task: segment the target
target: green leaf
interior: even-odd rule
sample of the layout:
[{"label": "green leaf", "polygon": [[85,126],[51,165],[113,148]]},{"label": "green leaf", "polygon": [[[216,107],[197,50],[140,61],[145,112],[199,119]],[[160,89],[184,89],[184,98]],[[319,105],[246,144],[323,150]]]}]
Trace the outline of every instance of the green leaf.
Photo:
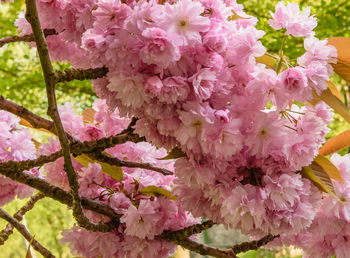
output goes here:
[{"label": "green leaf", "polygon": [[121,168],[121,167],[98,161],[99,160],[94,160],[85,154],[83,154],[76,157],[75,158],[79,163],[86,167],[88,167],[88,164],[91,163],[96,163],[100,164],[103,172],[104,173],[110,176],[116,180],[120,182],[122,180],[123,176],[123,172]]},{"label": "green leaf", "polygon": [[160,159],[158,160],[164,160],[175,159],[183,157],[186,157],[186,155],[180,148],[176,147],[174,148],[169,152],[167,156]]},{"label": "green leaf", "polygon": [[138,191],[139,193],[143,195],[156,197],[160,196],[164,196],[172,200],[175,200],[179,197],[177,196],[173,196],[171,192],[167,190],[160,187],[155,186],[151,185],[153,186],[148,186]]},{"label": "green leaf", "polygon": [[303,167],[301,171],[301,175],[305,178],[309,179],[314,185],[322,191],[327,193],[331,195],[335,198],[339,200],[335,193],[333,185],[331,180],[327,173],[324,172],[322,168],[320,170],[320,166],[316,164],[316,165],[313,163],[310,168],[310,166]]}]

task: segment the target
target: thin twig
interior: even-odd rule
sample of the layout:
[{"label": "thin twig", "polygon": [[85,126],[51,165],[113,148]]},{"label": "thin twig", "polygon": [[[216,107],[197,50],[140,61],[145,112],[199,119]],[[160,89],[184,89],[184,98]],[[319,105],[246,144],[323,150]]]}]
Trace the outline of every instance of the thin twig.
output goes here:
[{"label": "thin twig", "polygon": [[88,155],[99,161],[107,163],[113,165],[121,167],[138,168],[140,168],[154,171],[160,173],[164,175],[172,175],[173,173],[172,171],[159,167],[157,167],[149,163],[142,163],[130,161],[121,160],[117,158],[113,157],[110,157],[103,153],[99,152],[94,152],[96,153],[91,153]]},{"label": "thin twig", "polygon": [[[0,39],[0,48],[6,44],[16,42],[30,42],[34,41],[34,35],[32,34],[27,34],[29,35],[17,36],[11,36],[6,38]],[[45,37],[52,35],[57,35],[58,33],[53,29],[45,29],[44,31]]]},{"label": "thin twig", "polygon": [[166,230],[160,235],[158,236],[166,240],[174,240],[183,238],[187,238],[195,234],[198,234],[205,230],[210,228],[215,224],[213,221],[209,220],[200,224],[196,224],[177,231]]},{"label": "thin twig", "polygon": [[190,250],[203,255],[208,255],[220,258],[235,258],[237,254],[251,250],[256,250],[261,247],[272,241],[280,235],[272,236],[274,235],[267,235],[259,240],[241,243],[236,245],[229,249],[224,250],[217,248],[212,247],[198,243],[187,238],[165,238],[167,241],[175,243]]},{"label": "thin twig", "polygon": [[244,242],[236,245],[229,249],[227,250],[231,250],[236,254],[237,254],[241,252],[245,252],[251,250],[256,250],[261,247],[274,240],[274,239],[279,237],[279,235],[272,235],[270,234],[265,236],[259,240],[252,241],[248,242]]},{"label": "thin twig", "polygon": [[28,242],[31,242],[31,246],[45,257],[49,257],[51,258],[55,257],[50,251],[43,246],[30,234],[25,226],[12,217],[2,209],[0,207],[0,217],[2,218],[13,225],[24,237]]},{"label": "thin twig", "polygon": [[[44,198],[44,194],[43,196],[42,192],[31,197],[29,201],[21,208],[15,213],[13,217],[18,221],[20,222],[23,218],[24,215],[33,208],[36,202],[41,199]],[[14,226],[10,223],[6,225],[5,229],[3,229],[0,233],[0,245],[3,245],[9,237],[13,232]]]},{"label": "thin twig", "polygon": [[236,255],[230,250],[224,250],[199,243],[194,241],[187,238],[183,239],[179,239],[169,240],[167,241],[180,245],[185,248],[194,252],[198,253],[202,255],[208,255],[219,258],[236,258]]}]

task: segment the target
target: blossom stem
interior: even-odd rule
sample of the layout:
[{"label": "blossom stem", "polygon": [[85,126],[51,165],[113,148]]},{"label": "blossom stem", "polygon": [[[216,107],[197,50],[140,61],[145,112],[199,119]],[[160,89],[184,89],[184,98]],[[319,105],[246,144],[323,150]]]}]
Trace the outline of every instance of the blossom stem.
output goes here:
[{"label": "blossom stem", "polygon": [[283,59],[284,59],[283,56],[283,51],[285,44],[287,36],[285,33],[282,41],[281,47],[279,51],[279,59],[276,69],[276,71],[277,75],[280,71],[282,67]]}]

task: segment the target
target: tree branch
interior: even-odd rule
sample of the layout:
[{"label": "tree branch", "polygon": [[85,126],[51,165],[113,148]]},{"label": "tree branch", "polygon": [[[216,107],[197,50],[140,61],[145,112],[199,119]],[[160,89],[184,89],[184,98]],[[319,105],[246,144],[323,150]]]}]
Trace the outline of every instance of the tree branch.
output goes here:
[{"label": "tree branch", "polygon": [[157,167],[149,163],[141,163],[130,161],[125,161],[114,157],[110,157],[105,154],[101,152],[96,152],[94,153],[90,153],[89,156],[99,161],[113,165],[121,167],[138,168],[140,168],[154,171],[160,173],[164,175],[172,175],[173,173],[172,171],[159,167]]},{"label": "tree branch", "polygon": [[0,207],[0,217],[2,218],[13,225],[24,237],[28,242],[31,242],[32,247],[40,253],[45,257],[49,257],[51,258],[55,257],[52,253],[43,246],[36,240],[33,237],[28,231],[24,225],[20,223],[3,210]]},{"label": "tree branch", "polygon": [[234,246],[230,249],[228,250],[232,250],[235,254],[237,254],[241,252],[245,252],[251,250],[256,250],[261,247],[274,240],[274,239],[279,237],[279,235],[272,235],[270,234],[265,236],[259,240],[252,241],[248,242],[244,242],[236,245]]},{"label": "tree branch", "polygon": [[[0,109],[5,110],[11,113],[24,119],[29,122],[31,127],[38,129],[44,129],[51,132],[57,136],[57,133],[53,122],[37,115],[33,113],[24,107],[4,98],[4,97],[0,95]],[[129,125],[127,129],[123,130],[120,134],[101,139],[88,142],[83,142],[91,147],[96,144],[98,144],[102,151],[103,150],[110,147],[130,141],[137,143],[138,142],[145,141],[145,137],[140,137],[136,134],[133,134],[133,130],[132,126],[136,123],[136,119],[134,117]],[[69,138],[71,138],[74,143],[79,145],[79,141],[75,139],[66,132]]]},{"label": "tree branch", "polygon": [[185,248],[194,252],[198,253],[202,255],[209,255],[214,257],[223,258],[236,258],[236,256],[233,252],[232,250],[221,250],[221,249],[202,244],[196,242],[187,238],[183,238],[185,239],[169,240],[167,241],[180,245]]},{"label": "tree branch", "polygon": [[[45,197],[44,196],[42,193],[40,193],[33,196],[31,196],[30,200],[20,209],[15,213],[13,217],[18,221],[20,222],[23,218],[26,212],[30,211],[34,206],[37,201]],[[5,229],[3,229],[0,233],[0,245],[3,245],[11,234],[13,233],[13,226],[10,222],[9,224],[7,224]]]},{"label": "tree branch", "polygon": [[173,237],[162,237],[163,234],[159,236],[170,242],[172,242],[182,246],[183,247],[202,255],[208,255],[220,258],[235,258],[238,253],[245,252],[251,250],[256,250],[262,246],[272,241],[280,235],[272,236],[274,235],[268,235],[264,237],[259,240],[249,242],[245,242],[236,245],[229,249],[224,250],[216,248],[201,244],[187,238],[179,238],[174,235],[174,239]]},{"label": "tree branch", "polygon": [[69,82],[75,80],[80,80],[95,79],[104,77],[108,72],[108,68],[106,67],[101,67],[103,68],[85,69],[87,70],[81,69],[76,69],[72,68],[66,69],[63,71],[56,71],[56,81],[57,83],[62,82]]},{"label": "tree branch", "polygon": [[[30,35],[16,36],[11,36],[6,38],[0,39],[0,48],[6,44],[14,42],[30,42],[34,41],[34,35],[32,34],[28,34]],[[49,36],[50,35],[57,35],[58,33],[53,29],[45,29],[44,31],[45,37]]]},{"label": "tree branch", "polygon": [[70,188],[70,192],[73,198],[73,215],[80,226],[93,231],[107,231],[111,228],[102,223],[97,224],[90,222],[88,218],[85,215],[81,203],[81,199],[79,195],[79,187],[78,178],[73,166],[70,154],[70,143],[66,133],[65,132],[58,112],[55,91],[56,78],[57,78],[56,74],[53,69],[49,54],[48,47],[41,26],[35,0],[25,0],[26,6],[26,12],[25,17],[30,24],[33,32],[45,80],[48,103],[48,114],[52,119],[54,123],[58,137],[60,141],[64,159],[64,169],[67,175]]},{"label": "tree branch", "polygon": [[28,121],[33,127],[34,128],[38,129],[42,128],[47,130],[55,134],[56,134],[56,131],[53,123],[50,121],[39,116],[38,116],[32,112],[22,106],[18,105],[11,101],[6,99],[1,95],[0,96],[0,109],[7,111],[20,117]]},{"label": "tree branch", "polygon": [[[135,138],[140,139],[138,136],[132,135],[122,134],[124,135],[117,135],[104,138],[96,140],[81,142],[75,142],[71,144],[71,150],[72,154],[76,156],[85,153],[90,153],[96,151],[100,151],[118,144],[122,144],[126,142],[135,140]],[[8,173],[16,173],[31,169],[35,167],[39,167],[47,163],[52,162],[63,156],[62,150],[60,150],[49,155],[42,155],[37,158],[33,160],[15,161],[10,160],[5,162],[0,162],[0,170],[6,171]]]},{"label": "tree branch", "polygon": [[213,221],[209,220],[200,224],[196,224],[177,231],[165,230],[159,237],[163,238],[165,240],[174,240],[183,238],[187,238],[195,234],[198,234],[205,230],[210,228],[215,224]]},{"label": "tree branch", "polygon": [[[46,196],[56,200],[64,204],[71,206],[73,202],[72,197],[69,193],[63,190],[62,189],[51,184],[45,180],[35,176],[25,171],[21,172],[13,172],[0,169],[0,174],[1,174],[17,182],[22,183],[31,187],[41,192]],[[120,215],[115,213],[114,210],[107,205],[87,198],[82,198],[82,204],[84,208],[101,214],[110,217],[113,221],[116,226],[119,225],[119,221]]]}]

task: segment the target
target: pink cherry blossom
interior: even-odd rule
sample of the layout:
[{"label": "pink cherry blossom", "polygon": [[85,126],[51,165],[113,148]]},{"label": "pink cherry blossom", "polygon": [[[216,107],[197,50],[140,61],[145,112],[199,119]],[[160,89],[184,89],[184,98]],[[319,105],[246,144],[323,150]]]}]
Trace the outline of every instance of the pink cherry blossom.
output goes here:
[{"label": "pink cherry blossom", "polygon": [[162,17],[161,27],[172,33],[176,33],[180,36],[182,41],[184,45],[188,45],[190,43],[201,43],[201,39],[200,32],[205,32],[209,30],[210,26],[210,22],[208,18],[200,15],[204,10],[200,3],[195,1],[189,0],[185,0],[177,2],[173,5],[165,4],[164,17]]},{"label": "pink cherry blossom", "polygon": [[159,28],[148,28],[143,31],[142,34],[146,39],[146,43],[144,47],[140,51],[140,57],[142,61],[148,64],[155,64],[162,68],[167,68],[170,63],[174,62],[179,60],[181,56],[180,51],[176,43],[178,39],[165,31]]},{"label": "pink cherry blossom", "polygon": [[317,19],[310,15],[310,7],[308,7],[302,12],[300,12],[298,3],[292,3],[288,2],[286,6],[283,0],[276,5],[275,13],[271,13],[273,19],[270,19],[269,22],[270,26],[276,30],[282,29],[286,29],[286,35],[292,35],[295,37],[304,37],[302,36],[308,37],[313,34],[312,30],[316,27],[317,23]]}]

